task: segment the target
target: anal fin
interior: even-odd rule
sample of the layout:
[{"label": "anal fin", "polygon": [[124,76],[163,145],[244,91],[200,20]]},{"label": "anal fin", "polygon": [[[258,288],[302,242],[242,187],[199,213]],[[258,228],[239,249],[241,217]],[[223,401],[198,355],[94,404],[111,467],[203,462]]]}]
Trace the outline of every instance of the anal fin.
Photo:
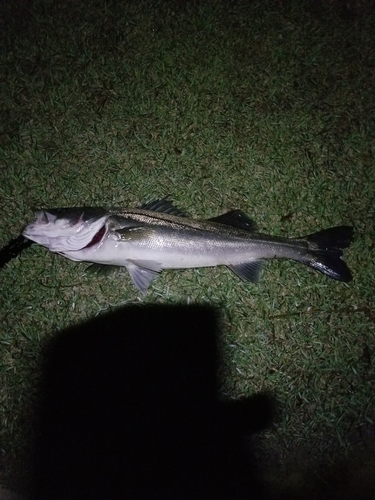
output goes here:
[{"label": "anal fin", "polygon": [[263,260],[257,260],[248,262],[232,265],[227,266],[228,268],[244,281],[259,282],[260,280],[265,263]]}]

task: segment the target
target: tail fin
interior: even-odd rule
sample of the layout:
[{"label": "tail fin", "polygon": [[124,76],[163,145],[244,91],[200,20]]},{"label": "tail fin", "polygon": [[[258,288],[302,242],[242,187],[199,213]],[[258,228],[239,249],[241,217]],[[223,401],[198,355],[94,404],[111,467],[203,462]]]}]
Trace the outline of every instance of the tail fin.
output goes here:
[{"label": "tail fin", "polygon": [[327,229],[309,235],[304,238],[309,244],[309,258],[304,261],[305,264],[333,279],[344,282],[349,282],[352,278],[351,272],[347,265],[342,259],[343,249],[349,247],[353,238],[353,228],[349,226],[339,226]]}]

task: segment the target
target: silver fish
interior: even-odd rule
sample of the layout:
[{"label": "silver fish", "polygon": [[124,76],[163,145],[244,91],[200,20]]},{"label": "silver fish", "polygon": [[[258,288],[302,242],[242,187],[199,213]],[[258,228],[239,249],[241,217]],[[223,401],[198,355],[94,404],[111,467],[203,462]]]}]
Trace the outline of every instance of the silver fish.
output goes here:
[{"label": "silver fish", "polygon": [[207,220],[190,219],[167,199],[160,199],[143,205],[135,209],[110,209],[86,207],[45,209],[37,212],[36,221],[26,226],[22,234],[27,238],[74,261],[92,262],[96,266],[126,266],[134,285],[144,294],[151,281],[163,269],[177,269],[207,267],[222,265],[226,266],[243,280],[255,282],[260,279],[265,259],[288,258],[304,264],[338,281],[349,282],[352,278],[350,270],[342,259],[343,249],[350,245],[353,235],[353,228],[349,226],[340,226],[327,229],[299,238],[288,238],[259,233],[256,224],[243,211],[235,210]]}]

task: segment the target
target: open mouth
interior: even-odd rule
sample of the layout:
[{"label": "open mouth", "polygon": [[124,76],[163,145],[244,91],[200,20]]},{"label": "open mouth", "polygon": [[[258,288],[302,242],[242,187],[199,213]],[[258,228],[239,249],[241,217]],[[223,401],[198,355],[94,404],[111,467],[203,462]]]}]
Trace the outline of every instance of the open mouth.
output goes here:
[{"label": "open mouth", "polygon": [[103,225],[100,230],[96,233],[90,242],[84,247],[81,249],[86,249],[91,247],[95,245],[101,241],[105,234],[106,230],[106,229],[105,225]]}]

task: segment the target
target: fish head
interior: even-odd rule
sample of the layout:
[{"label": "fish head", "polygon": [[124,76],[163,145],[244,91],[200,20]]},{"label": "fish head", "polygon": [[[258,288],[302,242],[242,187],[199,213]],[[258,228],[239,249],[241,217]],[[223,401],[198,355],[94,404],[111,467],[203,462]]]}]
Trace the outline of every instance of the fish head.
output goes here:
[{"label": "fish head", "polygon": [[23,232],[23,236],[47,248],[53,252],[62,253],[78,251],[87,248],[91,248],[95,245],[100,245],[107,232],[107,226],[106,222],[110,215],[103,208],[63,208],[38,210],[36,213],[36,220],[26,226]]}]

